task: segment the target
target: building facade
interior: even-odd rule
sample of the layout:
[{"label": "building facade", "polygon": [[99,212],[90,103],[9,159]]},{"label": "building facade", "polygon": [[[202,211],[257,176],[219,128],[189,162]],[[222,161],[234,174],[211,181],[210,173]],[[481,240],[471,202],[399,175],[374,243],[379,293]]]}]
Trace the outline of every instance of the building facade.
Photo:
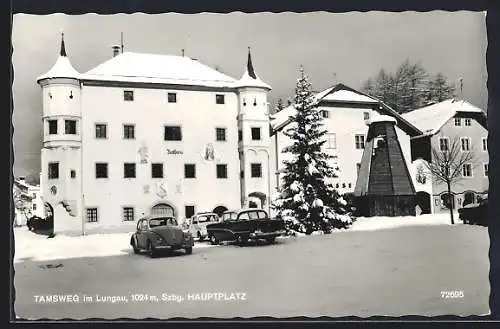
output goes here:
[{"label": "building facade", "polygon": [[143,214],[160,213],[170,214],[182,220],[200,211],[214,211],[219,213],[228,209],[248,206],[255,195],[261,206],[269,205],[270,169],[269,110],[267,96],[271,88],[255,74],[249,49],[246,69],[241,80],[234,79],[188,57],[146,54],[129,52],[115,52],[111,59],[82,74],[73,69],[66,52],[63,38],[59,58],[51,70],[36,80],[42,86],[44,137],[42,155],[42,182],[44,199],[54,214],[54,232],[77,232],[134,230],[138,218]]},{"label": "building facade", "polygon": [[19,201],[18,206],[22,206],[23,208],[15,207],[15,220],[14,224],[17,226],[22,226],[26,225],[27,219],[31,218],[32,216],[36,216],[41,218],[45,217],[44,208],[41,192],[41,187],[38,185],[31,185],[26,182],[24,177],[19,177],[14,180],[13,189],[13,195],[20,200]]},{"label": "building facade", "polygon": [[[415,177],[417,196],[422,212],[427,213],[436,213],[448,211],[449,201],[455,209],[487,197],[489,183],[488,174],[489,164],[487,119],[484,111],[463,100],[455,100],[451,99],[406,113],[402,115],[409,121],[425,133],[421,136],[412,139],[412,152],[413,168]],[[447,187],[445,183],[434,178],[427,169],[426,161],[435,161],[431,150],[445,151],[449,149],[453,143],[458,143],[461,152],[471,152],[473,159],[462,166],[459,179],[451,186],[452,196],[448,195]]]},{"label": "building facade", "polygon": [[[323,118],[323,129],[327,130],[325,137],[324,151],[333,156],[331,165],[339,168],[337,177],[332,179],[333,186],[342,194],[354,192],[363,153],[367,139],[368,125],[371,120],[381,115],[388,115],[396,120],[395,129],[407,167],[411,169],[411,158],[410,137],[421,135],[421,131],[388,106],[376,99],[342,84],[338,84],[319,93],[315,94],[318,111],[321,111]],[[284,160],[290,159],[291,154],[282,153],[283,148],[293,143],[283,132],[293,123],[290,118],[295,112],[294,106],[290,106],[275,114],[271,122],[275,149],[275,165],[279,182],[279,173]]]}]

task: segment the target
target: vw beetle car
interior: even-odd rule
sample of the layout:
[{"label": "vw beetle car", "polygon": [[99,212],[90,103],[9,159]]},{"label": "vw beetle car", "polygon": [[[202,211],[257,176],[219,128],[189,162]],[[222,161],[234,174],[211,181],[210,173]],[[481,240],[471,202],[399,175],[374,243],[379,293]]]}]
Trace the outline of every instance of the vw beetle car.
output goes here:
[{"label": "vw beetle car", "polygon": [[475,224],[484,226],[488,226],[488,199],[484,199],[477,203],[469,204],[458,210],[459,217],[463,222],[465,224]]},{"label": "vw beetle car", "polygon": [[209,239],[212,244],[218,244],[223,241],[236,241],[242,245],[251,240],[264,240],[270,243],[274,242],[277,237],[285,234],[285,225],[283,220],[279,219],[271,219],[265,210],[256,208],[251,208],[235,211],[226,211],[221,217],[221,222],[207,225],[207,232]]},{"label": "vw beetle car", "polygon": [[190,233],[181,229],[178,224],[176,219],[173,217],[162,215],[150,215],[139,219],[137,225],[137,229],[131,238],[130,243],[135,253],[139,253],[144,249],[153,258],[157,256],[159,251],[170,251],[184,249],[187,254],[191,254],[194,243],[194,239]]},{"label": "vw beetle car", "polygon": [[203,241],[207,236],[207,231],[206,226],[211,223],[216,223],[219,221],[219,217],[217,214],[209,212],[202,212],[194,215],[190,220],[189,227],[189,231],[193,237],[197,237],[199,241]]}]

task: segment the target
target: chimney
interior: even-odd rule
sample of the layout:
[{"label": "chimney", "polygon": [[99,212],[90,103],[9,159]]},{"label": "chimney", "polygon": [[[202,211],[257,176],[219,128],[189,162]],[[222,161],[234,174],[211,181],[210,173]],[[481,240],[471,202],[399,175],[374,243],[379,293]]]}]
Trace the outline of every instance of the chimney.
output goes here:
[{"label": "chimney", "polygon": [[119,45],[114,45],[113,47],[112,45],[113,53],[113,57],[117,57],[115,56],[119,55],[121,48],[121,46]]},{"label": "chimney", "polygon": [[183,49],[181,49],[182,55],[183,58],[185,55],[185,50]]}]

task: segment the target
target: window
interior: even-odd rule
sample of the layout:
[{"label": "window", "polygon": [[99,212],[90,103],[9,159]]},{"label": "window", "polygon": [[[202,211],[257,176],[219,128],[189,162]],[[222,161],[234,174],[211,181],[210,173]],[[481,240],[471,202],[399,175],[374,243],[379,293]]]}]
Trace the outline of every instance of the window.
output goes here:
[{"label": "window", "polygon": [[97,222],[98,220],[98,209],[96,208],[87,208],[86,210],[86,214],[87,222]]},{"label": "window", "polygon": [[244,171],[240,171],[240,178],[244,178]]},{"label": "window", "polygon": [[251,177],[254,178],[258,178],[262,177],[262,167],[260,163],[252,163],[251,166]]},{"label": "window", "polygon": [[125,90],[124,93],[124,101],[133,101],[134,99],[134,92],[129,90]]},{"label": "window", "polygon": [[224,95],[221,94],[217,94],[216,97],[216,104],[225,104],[225,99]]},{"label": "window", "polygon": [[76,133],[76,120],[65,120],[65,134],[71,134],[75,135]]},{"label": "window", "polygon": [[489,165],[490,164],[486,163],[484,165],[483,163],[484,175],[485,177],[489,177]]},{"label": "window", "polygon": [[216,172],[217,178],[219,178],[223,179],[227,178],[227,165],[225,164],[217,164],[216,167]]},{"label": "window", "polygon": [[464,164],[462,168],[462,173],[464,177],[472,177],[472,165],[470,164]]},{"label": "window", "polygon": [[468,138],[461,138],[461,145],[462,151],[470,151],[470,139]]},{"label": "window", "polygon": [[72,178],[76,178],[76,171],[75,170],[71,170],[70,173],[70,177]]},{"label": "window", "polygon": [[132,207],[123,207],[123,221],[134,221],[134,208]]},{"label": "window", "polygon": [[32,206],[32,210],[36,210],[37,208],[37,204],[34,203]]},{"label": "window", "polygon": [[59,163],[57,162],[53,162],[48,164],[48,178],[51,179],[58,179],[59,177]]},{"label": "window", "polygon": [[187,205],[189,206],[185,206],[185,217],[188,218],[192,218],[190,217],[194,216],[195,212],[195,207],[191,205]]},{"label": "window", "polygon": [[49,134],[57,134],[58,127],[57,124],[57,120],[48,120],[49,128]]},{"label": "window", "polygon": [[461,118],[455,118],[454,121],[454,125],[457,126],[461,126]]},{"label": "window", "polygon": [[135,178],[136,176],[136,164],[134,163],[124,163],[124,178]]},{"label": "window", "polygon": [[352,183],[348,183],[348,188],[352,188]]},{"label": "window", "polygon": [[464,119],[465,123],[465,126],[471,126],[471,118],[466,118]]},{"label": "window", "polygon": [[164,140],[167,141],[181,141],[182,139],[182,134],[181,127],[179,126],[165,126],[164,135]]},{"label": "window", "polygon": [[359,174],[359,171],[361,167],[361,163],[357,163],[356,166],[357,174]]},{"label": "window", "polygon": [[106,163],[96,163],[95,166],[95,174],[96,178],[108,178],[108,164]]},{"label": "window", "polygon": [[482,147],[483,151],[487,151],[488,150],[487,139],[488,138],[482,138]]},{"label": "window", "polygon": [[105,124],[96,124],[95,127],[95,137],[99,139],[102,138],[107,138],[107,125]]},{"label": "window", "polygon": [[168,93],[167,97],[168,99],[168,103],[176,103],[177,101],[176,97],[176,93]]},{"label": "window", "polygon": [[253,127],[252,129],[251,127],[251,132],[252,140],[260,140],[261,138],[261,131],[260,127]]},{"label": "window", "polygon": [[195,164],[185,164],[184,167],[184,174],[185,178],[196,178],[196,168]]},{"label": "window", "polygon": [[321,113],[322,117],[325,118],[329,118],[329,111],[325,110],[322,110]]},{"label": "window", "polygon": [[151,164],[152,172],[152,178],[163,178],[163,164],[161,163],[153,163]]},{"label": "window", "polygon": [[327,137],[326,148],[329,149],[336,149],[336,134],[334,133],[327,133],[326,135]]},{"label": "window", "polygon": [[216,140],[219,141],[226,141],[226,129],[224,128],[216,128]]},{"label": "window", "polygon": [[364,120],[368,120],[370,117],[370,113],[368,112],[364,112],[363,115]]},{"label": "window", "polygon": [[355,148],[358,149],[364,149],[365,145],[364,144],[364,135],[355,135]]},{"label": "window", "polygon": [[439,141],[439,145],[440,151],[442,151],[444,152],[449,150],[449,143],[448,138],[440,138]]},{"label": "window", "polygon": [[123,126],[123,135],[124,139],[135,139],[135,126],[130,124],[126,124],[124,125]]},{"label": "window", "polygon": [[238,141],[242,142],[240,141],[242,141],[243,134],[241,129],[239,129],[238,132]]}]

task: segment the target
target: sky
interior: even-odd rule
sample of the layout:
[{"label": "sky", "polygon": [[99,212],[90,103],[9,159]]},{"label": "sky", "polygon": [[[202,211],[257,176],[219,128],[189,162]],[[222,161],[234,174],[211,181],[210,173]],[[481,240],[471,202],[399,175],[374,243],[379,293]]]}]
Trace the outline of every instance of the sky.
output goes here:
[{"label": "sky", "polygon": [[77,15],[52,14],[43,16],[20,14],[14,15],[12,33],[14,77],[13,86],[14,176],[40,173],[40,150],[42,146],[42,117],[41,89],[36,82],[36,78],[50,69],[58,58],[61,30],[65,36],[66,51],[73,66],[78,72],[85,72],[112,57],[112,45],[119,44],[121,31],[124,36],[124,51],[181,55],[181,49],[185,49],[185,55],[194,58],[235,78],[240,78],[245,70],[248,49],[250,45],[255,69],[260,78],[273,87],[269,99],[273,106],[278,98],[289,99],[292,95],[300,66],[304,67],[314,90],[321,91],[339,82],[359,90],[367,78],[373,77],[383,68],[392,72],[406,59],[420,64],[430,73],[442,73],[454,83],[463,78],[463,98],[486,110],[487,100],[487,82],[486,59],[487,38],[484,12],[453,12],[435,11],[424,13],[355,12],[338,14],[322,12],[304,13],[241,13],[219,14],[205,13],[192,15],[172,13],[155,15],[135,14],[99,15],[95,14]]}]

